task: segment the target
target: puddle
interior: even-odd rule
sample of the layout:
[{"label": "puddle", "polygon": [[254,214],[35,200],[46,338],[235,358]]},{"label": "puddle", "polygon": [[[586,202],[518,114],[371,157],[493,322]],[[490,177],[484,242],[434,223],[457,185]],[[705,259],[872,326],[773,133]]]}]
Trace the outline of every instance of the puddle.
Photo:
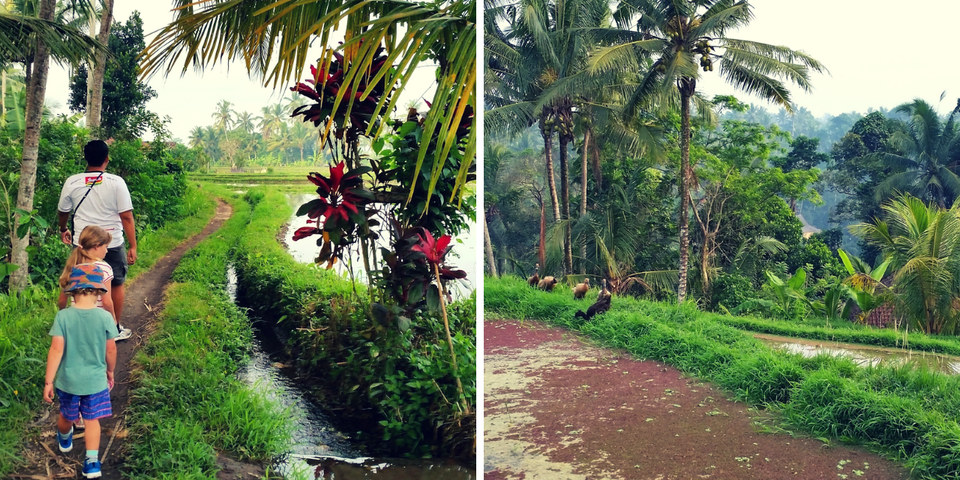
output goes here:
[{"label": "puddle", "polygon": [[[303,478],[339,480],[367,479],[392,480],[396,479],[427,480],[437,479],[464,480],[475,480],[475,472],[453,460],[433,459],[404,459],[364,457],[365,448],[334,427],[322,405],[315,403],[303,389],[293,370],[280,362],[281,357],[274,355],[282,350],[282,343],[270,327],[253,319],[254,337],[249,363],[237,373],[240,379],[285,409],[293,427],[291,449],[275,462],[278,472],[288,478]],[[231,300],[236,301],[237,279],[233,265],[228,265],[227,290]]]},{"label": "puddle", "polygon": [[868,346],[827,341],[807,340],[754,333],[754,337],[771,347],[793,353],[801,354],[805,357],[811,357],[824,353],[835,356],[845,356],[861,366],[892,365],[901,365],[908,362],[926,365],[930,370],[950,375],[960,374],[960,357],[926,352],[900,349]]},{"label": "puddle", "polygon": [[[467,277],[447,284],[455,301],[468,297],[474,289],[473,279],[479,278],[477,270],[478,248],[473,234],[479,230],[476,222],[469,222],[469,228],[453,239],[454,247],[448,255],[448,263],[467,273]],[[297,217],[296,210],[302,205],[317,196],[313,194],[287,194],[294,211],[288,222],[283,241],[287,249],[299,263],[313,264],[319,250],[313,237],[294,242],[292,238],[297,229],[306,225],[306,216]],[[367,279],[363,267],[363,259],[357,248],[349,250],[345,262],[337,262],[332,269],[346,278],[350,278],[351,267],[358,283],[366,283]],[[389,248],[389,233],[383,237],[377,240],[377,247]],[[381,224],[386,226],[386,222],[381,219]]]}]

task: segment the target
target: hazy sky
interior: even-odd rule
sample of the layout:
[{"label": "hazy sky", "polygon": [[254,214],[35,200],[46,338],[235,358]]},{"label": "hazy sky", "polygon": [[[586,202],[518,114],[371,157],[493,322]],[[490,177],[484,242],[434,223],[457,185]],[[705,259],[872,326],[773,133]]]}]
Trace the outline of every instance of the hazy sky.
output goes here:
[{"label": "hazy sky", "polygon": [[[958,45],[955,23],[960,16],[960,0],[916,0],[907,3],[884,0],[753,0],[755,20],[747,27],[731,33],[731,37],[787,46],[808,53],[826,65],[830,73],[812,76],[813,91],[807,94],[791,86],[795,103],[812,111],[815,116],[855,111],[865,114],[869,108],[891,107],[920,97],[937,106],[941,92],[946,91],[948,97],[938,106],[941,113],[949,112],[960,96],[960,64],[956,52]],[[211,115],[219,101],[225,99],[235,104],[235,110],[259,114],[261,106],[277,102],[290,93],[286,88],[274,91],[249,78],[243,69],[218,66],[201,74],[190,72],[181,78],[177,73],[167,78],[155,74],[149,83],[160,95],[147,106],[155,113],[172,116],[171,129],[176,137],[186,140],[192,126],[212,124]],[[169,1],[135,2],[131,0],[117,0],[115,10],[116,21],[126,21],[135,7],[140,11],[148,35],[172,20]],[[776,107],[725,85],[716,72],[706,72],[697,89],[706,94],[734,94],[744,102],[759,104],[774,112]],[[67,73],[54,67],[48,83],[47,102],[58,112],[65,112],[68,95]],[[421,68],[421,82],[403,97],[400,105],[420,96],[432,83],[432,68]]]},{"label": "hazy sky", "polygon": [[[192,127],[212,125],[213,121],[211,117],[220,101],[226,100],[234,104],[233,108],[237,112],[247,111],[258,117],[262,106],[277,103],[290,96],[289,85],[275,90],[263,86],[260,81],[248,78],[242,63],[228,69],[220,65],[197,74],[191,69],[183,78],[179,74],[179,68],[166,79],[157,73],[148,82],[158,92],[158,97],[148,103],[147,109],[162,116],[169,115],[173,120],[168,126],[175,137],[187,142]],[[144,31],[149,45],[153,33],[173,20],[172,2],[168,0],[141,1],[125,0],[116,0],[114,12],[116,22],[125,22],[136,8],[144,23]],[[68,73],[54,64],[48,80],[46,103],[56,113],[68,113],[69,83]],[[417,83],[407,88],[397,105],[401,110],[412,98],[418,98],[426,92],[426,99],[432,98],[433,68],[429,66],[419,68],[413,79]],[[317,48],[317,55],[308,58],[318,57],[321,49]],[[427,107],[421,102],[421,111]],[[309,76],[309,68],[304,71]]]},{"label": "hazy sky", "polygon": [[[868,108],[893,107],[919,97],[938,107],[941,114],[947,113],[955,106],[960,95],[960,61],[957,54],[958,43],[956,23],[960,17],[960,0],[915,0],[907,2],[895,2],[888,0],[752,0],[754,19],[748,27],[729,33],[730,37],[785,46],[805,52],[825,64],[830,74],[812,76],[813,91],[805,93],[791,86],[792,98],[795,103],[812,111],[815,116],[852,112],[866,113]],[[773,105],[724,85],[716,71],[706,73],[697,88],[706,94],[735,94],[741,101],[758,104],[772,111],[778,110]],[[944,102],[939,102],[940,94],[946,90]]]}]

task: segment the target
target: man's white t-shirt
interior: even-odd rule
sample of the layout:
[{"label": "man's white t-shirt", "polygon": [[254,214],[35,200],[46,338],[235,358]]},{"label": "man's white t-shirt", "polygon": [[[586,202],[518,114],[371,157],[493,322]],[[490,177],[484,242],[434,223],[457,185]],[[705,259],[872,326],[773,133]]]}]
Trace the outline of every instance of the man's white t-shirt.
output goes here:
[{"label": "man's white t-shirt", "polygon": [[119,214],[133,209],[131,197],[125,181],[119,176],[104,172],[101,179],[97,181],[100,171],[75,174],[67,179],[62,190],[58,206],[59,212],[72,212],[96,180],[96,184],[80,205],[75,216],[74,244],[78,244],[80,235],[84,228],[89,225],[98,225],[113,236],[109,248],[121,247],[124,242],[122,223]]}]

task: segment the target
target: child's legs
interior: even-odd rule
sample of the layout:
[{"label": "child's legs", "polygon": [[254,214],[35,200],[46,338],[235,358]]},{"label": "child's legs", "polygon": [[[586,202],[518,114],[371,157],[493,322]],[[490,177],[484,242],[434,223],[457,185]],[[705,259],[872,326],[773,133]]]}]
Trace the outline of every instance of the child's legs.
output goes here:
[{"label": "child's legs", "polygon": [[55,389],[59,400],[59,404],[58,429],[61,434],[65,434],[69,432],[73,422],[79,419],[82,399],[82,397],[65,392],[59,389]]},{"label": "child's legs", "polygon": [[99,419],[91,420],[87,419],[86,422],[86,427],[84,437],[86,450],[99,450],[100,437],[101,431]]},{"label": "child's legs", "polygon": [[67,434],[70,430],[73,424],[73,421],[68,420],[64,417],[62,413],[58,416],[58,420],[57,424],[59,433],[63,435]]},{"label": "child's legs", "polygon": [[99,419],[112,416],[112,411],[109,390],[104,390],[96,394],[81,397],[80,404],[80,412],[85,420],[86,427],[85,436],[86,450],[98,450],[101,430]]}]

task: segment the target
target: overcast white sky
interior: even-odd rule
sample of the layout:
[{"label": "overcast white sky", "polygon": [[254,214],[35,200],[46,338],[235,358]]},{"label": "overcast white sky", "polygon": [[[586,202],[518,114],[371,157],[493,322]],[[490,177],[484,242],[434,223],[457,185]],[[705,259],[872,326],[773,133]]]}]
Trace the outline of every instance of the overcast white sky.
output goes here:
[{"label": "overcast white sky", "polygon": [[[187,142],[192,127],[210,125],[214,122],[211,117],[218,103],[223,99],[233,103],[235,112],[248,111],[256,116],[260,114],[261,107],[279,102],[291,94],[287,87],[275,90],[263,86],[259,80],[249,78],[241,62],[229,69],[220,65],[197,74],[191,69],[183,78],[179,74],[179,68],[167,78],[159,74],[153,76],[149,82],[159,95],[148,104],[148,109],[162,116],[169,115],[172,119],[169,127],[175,137]],[[168,0],[137,1],[131,0],[116,0],[114,10],[115,22],[126,22],[134,10],[138,10],[144,23],[144,31],[149,45],[152,34],[173,20],[172,2]],[[55,113],[68,113],[67,101],[69,97],[69,77],[65,70],[54,65],[47,82],[46,104]],[[422,66],[413,77],[413,82],[399,99],[398,107],[402,109],[411,100],[424,94],[428,100],[433,97],[434,67]],[[320,48],[317,44],[317,54],[313,57],[319,57]],[[421,111],[427,106],[421,103]],[[304,72],[309,75],[309,67]]]},{"label": "overcast white sky", "polygon": [[[824,64],[829,69],[829,75],[813,75],[814,90],[809,94],[791,86],[792,100],[799,106],[805,107],[818,117],[828,113],[834,115],[854,111],[865,114],[869,108],[891,108],[915,98],[922,98],[946,114],[955,106],[960,95],[960,61],[956,52],[959,46],[957,22],[960,17],[960,0],[913,0],[905,3],[886,0],[752,0],[755,18],[748,27],[729,33],[729,37],[786,46],[806,52]],[[777,107],[725,85],[715,72],[706,72],[697,89],[711,96],[715,94],[734,94],[742,101],[760,105],[774,112]],[[940,94],[946,90],[944,102],[939,103]]]},{"label": "overcast white sky", "polygon": [[[914,0],[907,3],[884,0],[753,0],[755,18],[748,27],[731,33],[731,37],[787,46],[808,53],[825,64],[830,74],[812,76],[814,89],[810,94],[791,87],[795,103],[812,111],[815,116],[853,112],[866,113],[869,108],[891,107],[920,97],[937,106],[941,92],[946,90],[947,96],[939,109],[942,114],[952,109],[960,95],[960,64],[956,52],[958,46],[956,22],[960,17],[960,0]],[[176,137],[186,140],[193,126],[212,124],[211,115],[219,101],[225,99],[235,104],[235,110],[258,114],[261,106],[277,102],[289,93],[285,88],[277,91],[262,87],[258,81],[249,79],[243,69],[218,66],[201,74],[190,72],[182,78],[176,74],[166,78],[156,74],[149,83],[160,95],[147,106],[156,113],[173,117],[171,129]],[[115,14],[117,21],[125,21],[135,8],[140,11],[148,34],[160,28],[172,19],[169,1],[136,2],[131,0],[116,0]],[[759,104],[774,112],[776,107],[727,86],[715,72],[706,72],[697,89],[706,95],[733,94],[745,102]],[[56,68],[51,72],[47,92],[47,103],[57,112],[65,112],[68,93],[67,73]],[[410,88],[399,105],[421,95],[432,83],[433,68],[421,68],[421,87]]]}]

